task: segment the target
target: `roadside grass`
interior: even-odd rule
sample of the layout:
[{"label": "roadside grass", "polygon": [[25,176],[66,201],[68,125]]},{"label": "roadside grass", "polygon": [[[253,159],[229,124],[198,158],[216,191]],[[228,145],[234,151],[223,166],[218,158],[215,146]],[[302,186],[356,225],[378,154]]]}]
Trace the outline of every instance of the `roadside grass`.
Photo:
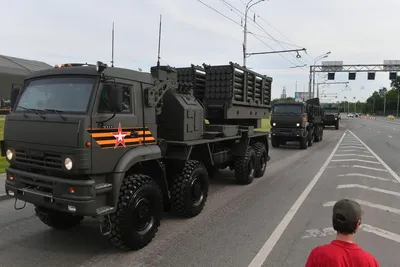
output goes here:
[{"label": "roadside grass", "polygon": [[[9,165],[5,157],[0,157],[0,173],[4,173],[5,172],[5,168]],[[4,140],[3,139],[4,130],[5,116],[0,116],[0,140]]]}]

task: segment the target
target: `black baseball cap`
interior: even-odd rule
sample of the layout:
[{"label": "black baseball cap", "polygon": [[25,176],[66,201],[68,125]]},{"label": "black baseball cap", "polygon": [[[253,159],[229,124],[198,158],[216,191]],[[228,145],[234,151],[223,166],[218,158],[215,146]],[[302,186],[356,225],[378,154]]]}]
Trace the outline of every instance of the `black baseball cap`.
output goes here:
[{"label": "black baseball cap", "polygon": [[345,223],[349,222],[350,223],[355,223],[359,220],[361,220],[361,217],[363,213],[360,204],[353,200],[349,199],[342,199],[335,203],[335,204],[333,208],[333,219],[341,221]]}]

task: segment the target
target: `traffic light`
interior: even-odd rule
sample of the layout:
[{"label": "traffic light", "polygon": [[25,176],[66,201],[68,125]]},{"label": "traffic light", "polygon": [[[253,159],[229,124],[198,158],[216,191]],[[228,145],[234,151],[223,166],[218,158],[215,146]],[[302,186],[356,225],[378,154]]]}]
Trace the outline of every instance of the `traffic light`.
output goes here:
[{"label": "traffic light", "polygon": [[369,72],[368,75],[368,80],[374,80],[375,78],[375,73],[371,72]]},{"label": "traffic light", "polygon": [[389,80],[396,80],[397,78],[397,73],[395,72],[390,72],[389,75]]}]

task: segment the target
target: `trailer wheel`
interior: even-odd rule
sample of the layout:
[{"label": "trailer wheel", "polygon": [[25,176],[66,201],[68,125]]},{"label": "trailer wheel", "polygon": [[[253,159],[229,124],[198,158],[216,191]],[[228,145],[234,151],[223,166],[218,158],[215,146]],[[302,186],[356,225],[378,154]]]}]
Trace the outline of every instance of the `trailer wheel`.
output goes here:
[{"label": "trailer wheel", "polygon": [[244,157],[236,157],[235,160],[235,177],[238,184],[246,185],[251,183],[254,179],[255,175],[255,170],[257,163],[256,158],[256,154],[255,150],[251,147],[249,146]]},{"label": "trailer wheel", "polygon": [[313,144],[314,138],[314,131],[312,130],[310,130],[308,138],[307,142],[308,140],[308,145],[310,148]]},{"label": "trailer wheel", "polygon": [[194,160],[187,160],[181,173],[173,179],[171,189],[171,204],[172,210],[177,214],[189,218],[197,216],[203,209],[207,200],[209,184],[209,179],[207,170],[201,162]]},{"label": "trailer wheel", "polygon": [[108,236],[111,242],[117,247],[128,250],[137,250],[143,248],[154,238],[160,224],[163,210],[163,200],[161,190],[154,180],[149,176],[141,174],[134,174],[125,177],[121,185],[118,203],[116,212],[110,216],[111,226],[111,231]]},{"label": "trailer wheel", "polygon": [[307,147],[308,143],[308,138],[306,137],[301,137],[300,140],[300,149],[307,149],[308,145]]},{"label": "trailer wheel", "polygon": [[48,209],[40,207],[35,207],[35,214],[40,220],[41,221],[48,226],[59,230],[64,230],[72,228],[80,224],[80,223],[83,219],[83,216],[75,216],[71,214],[64,212],[53,210]]},{"label": "trailer wheel", "polygon": [[276,136],[272,136],[271,139],[271,144],[273,148],[278,148],[279,146],[279,141],[277,137]]},{"label": "trailer wheel", "polygon": [[267,159],[268,157],[266,148],[264,144],[260,142],[258,142],[253,145],[256,155],[256,164],[257,162],[255,169],[255,177],[258,178],[263,176],[266,170],[267,164]]}]

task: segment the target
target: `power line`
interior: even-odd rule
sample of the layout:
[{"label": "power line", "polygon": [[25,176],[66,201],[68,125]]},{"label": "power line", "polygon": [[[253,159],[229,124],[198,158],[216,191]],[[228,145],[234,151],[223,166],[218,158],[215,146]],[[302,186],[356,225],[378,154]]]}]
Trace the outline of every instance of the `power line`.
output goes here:
[{"label": "power line", "polygon": [[[275,38],[263,27],[258,23],[255,21],[253,21],[251,20],[252,23],[256,25],[260,29],[268,35],[273,40],[279,44],[283,49],[287,49],[287,47],[285,47],[281,44],[286,42],[279,41]],[[244,13],[230,3],[226,0],[219,0],[222,2],[239,12],[243,15],[245,15]],[[277,30],[259,15],[255,13],[252,9],[250,9],[254,14],[265,22],[277,31]],[[303,64],[305,63],[300,60],[293,55],[291,55],[293,58]],[[292,44],[290,44],[286,43],[286,44],[297,47],[297,48],[301,48],[302,47]],[[248,6],[242,1],[240,2],[246,6]],[[281,34],[291,42],[288,38],[281,33]]]},{"label": "power line", "polygon": [[[242,28],[244,27],[231,18],[227,16],[221,12],[209,5],[200,0],[196,0],[199,2],[221,15],[232,22],[238,25]],[[268,47],[273,51],[275,51],[272,47],[265,42],[257,36],[250,32],[248,33],[252,35],[261,42]],[[279,55],[293,65],[297,65],[282,55],[280,53]],[[275,41],[277,40],[271,36]],[[266,33],[269,35],[269,34],[267,31]],[[235,9],[237,10],[236,7]],[[265,32],[265,29],[264,30]]]},{"label": "power line", "polygon": [[200,0],[196,0],[201,3],[207,7],[211,9],[224,17],[234,23],[240,26],[241,28],[242,26],[242,25],[229,17],[217,10],[209,5],[205,3]]}]

